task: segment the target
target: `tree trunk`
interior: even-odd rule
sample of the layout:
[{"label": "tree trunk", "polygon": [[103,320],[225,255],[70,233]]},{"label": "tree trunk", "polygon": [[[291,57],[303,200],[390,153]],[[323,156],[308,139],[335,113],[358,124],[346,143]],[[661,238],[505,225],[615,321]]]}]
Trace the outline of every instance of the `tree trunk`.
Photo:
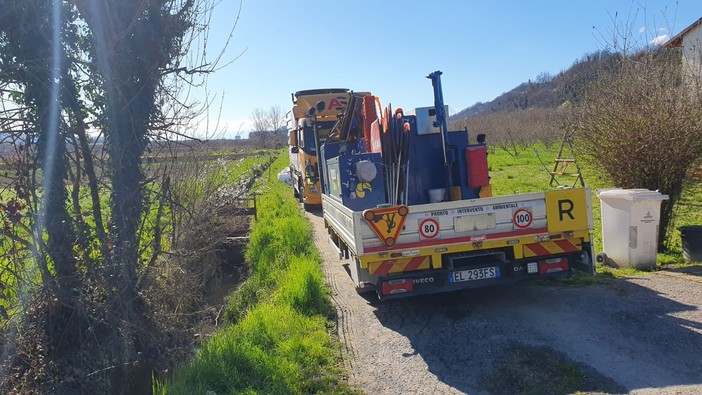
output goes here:
[{"label": "tree trunk", "polygon": [[[66,186],[68,161],[64,136],[62,132],[60,116],[60,83],[55,80],[62,75],[62,66],[59,60],[63,59],[61,40],[61,15],[54,15],[51,5],[40,2],[21,15],[27,18],[24,29],[17,31],[19,42],[23,43],[20,53],[27,70],[25,84],[25,103],[34,110],[34,124],[38,129],[38,157],[42,167],[43,205],[43,214],[37,220],[37,230],[46,229],[46,252],[49,261],[53,263],[59,288],[58,296],[64,305],[73,305],[72,295],[77,287],[79,279],[73,249],[76,239],[72,220],[67,209],[68,194]],[[55,54],[51,49],[59,49]]]},{"label": "tree trunk", "polygon": [[[87,126],[83,117],[83,109],[80,102],[76,83],[70,75],[66,75],[63,80],[64,92],[65,95],[64,100],[72,113],[75,120],[75,124],[74,133],[78,140],[78,146],[80,154],[76,153],[77,156],[82,156],[84,165],[85,174],[88,179],[88,184],[91,200],[93,218],[95,225],[95,230],[103,261],[108,265],[110,255],[108,245],[108,240],[103,218],[99,193],[100,191],[91,148],[87,136]],[[87,270],[91,273],[95,272],[94,262],[90,260],[86,260]]]}]

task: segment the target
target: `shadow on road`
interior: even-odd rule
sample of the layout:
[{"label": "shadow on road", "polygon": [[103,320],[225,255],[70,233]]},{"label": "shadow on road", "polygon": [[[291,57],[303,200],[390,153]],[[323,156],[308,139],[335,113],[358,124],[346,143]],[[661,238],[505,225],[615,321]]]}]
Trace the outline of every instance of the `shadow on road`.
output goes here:
[{"label": "shadow on road", "polygon": [[[586,379],[575,382],[575,391],[616,392],[684,385],[702,385],[702,326],[698,306],[683,304],[653,290],[628,280],[617,279],[605,286],[600,285],[580,288],[523,285],[469,290],[453,293],[383,302],[373,301],[376,315],[382,325],[407,337],[415,352],[403,354],[405,358],[422,357],[431,372],[446,384],[464,392],[488,391],[531,392],[518,386],[531,385],[528,377],[523,380],[514,380],[513,388],[491,387],[484,379],[510,380],[509,374],[528,376],[521,365],[513,363],[515,347],[523,347],[536,356],[542,353],[542,362],[563,356],[565,362],[577,367]],[[553,354],[538,350],[552,350]]]},{"label": "shadow on road", "polygon": [[313,216],[319,218],[323,218],[323,212],[321,208],[316,208],[312,207],[305,210],[306,211],[308,215]]}]

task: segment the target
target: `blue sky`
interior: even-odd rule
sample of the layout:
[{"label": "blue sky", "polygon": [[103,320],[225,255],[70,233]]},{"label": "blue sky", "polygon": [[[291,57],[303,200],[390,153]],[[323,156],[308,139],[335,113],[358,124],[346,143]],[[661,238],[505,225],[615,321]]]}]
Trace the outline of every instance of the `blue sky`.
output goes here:
[{"label": "blue sky", "polygon": [[[209,78],[209,93],[223,99],[220,125],[227,124],[228,135],[251,129],[249,119],[254,108],[268,109],[277,105],[287,112],[292,104],[290,94],[296,90],[337,87],[370,92],[380,97],[383,104],[389,103],[408,109],[433,104],[431,82],[424,77],[432,71],[441,70],[445,102],[453,114],[479,101],[488,101],[543,72],[555,74],[567,68],[582,55],[609,46],[614,26],[630,28],[632,39],[642,42],[673,36],[702,16],[702,0],[671,0],[507,1],[437,0],[430,2],[389,0],[379,1],[362,0],[342,1],[242,0],[240,18],[223,62],[239,57],[228,66]],[[222,45],[234,22],[240,5],[238,0],[221,0],[210,23],[210,53]],[[215,118],[219,105],[218,100],[209,114]]]}]

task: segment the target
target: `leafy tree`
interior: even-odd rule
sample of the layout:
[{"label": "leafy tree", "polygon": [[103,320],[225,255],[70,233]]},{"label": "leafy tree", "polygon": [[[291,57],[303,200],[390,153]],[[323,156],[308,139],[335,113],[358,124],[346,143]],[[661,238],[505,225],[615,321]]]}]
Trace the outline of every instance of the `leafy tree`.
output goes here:
[{"label": "leafy tree", "polygon": [[[65,39],[75,33],[69,22],[70,10],[60,3],[32,0],[24,2],[5,2],[1,16],[0,67],[3,78],[3,85],[16,89],[14,97],[25,111],[15,112],[15,121],[22,124],[21,133],[24,137],[22,147],[25,151],[36,144],[37,149],[33,159],[15,181],[16,188],[22,190],[20,194],[34,201],[28,206],[35,219],[27,222],[36,229],[34,258],[40,267],[43,283],[50,293],[58,297],[62,306],[71,307],[75,304],[75,293],[79,283],[77,264],[73,248],[77,238],[71,217],[66,206],[67,197],[66,183],[69,165],[66,144],[67,124],[61,121],[62,101],[66,99],[62,93],[60,81],[66,81],[70,68],[65,56]],[[39,198],[34,188],[27,188],[43,182],[43,193]],[[37,177],[37,168],[41,169],[41,179]]]},{"label": "leafy tree", "polygon": [[672,219],[673,209],[681,194],[691,165],[702,156],[702,102],[699,89],[692,89],[682,78],[679,52],[661,50],[649,52],[644,51],[630,56],[621,55],[616,67],[602,71],[598,79],[589,85],[582,102],[574,106],[569,121],[580,157],[587,158],[619,187],[657,190],[669,196],[669,200],[663,202],[660,225],[659,248],[665,250],[666,235]]},{"label": "leafy tree", "polygon": [[[49,347],[37,346],[55,371],[77,369],[98,359],[98,374],[89,377],[125,385],[112,391],[127,391],[130,365],[147,346],[154,329],[139,291],[139,276],[145,272],[143,258],[145,215],[153,196],[144,191],[153,180],[146,180],[141,158],[150,148],[150,137],[170,138],[197,113],[196,106],[180,101],[174,80],[182,81],[214,71],[221,56],[211,63],[204,58],[186,56],[196,35],[202,32],[214,5],[208,0],[0,0],[0,139],[13,145],[0,159],[13,171],[7,180],[13,190],[0,200],[3,263],[0,267],[0,314],[7,318],[5,309],[11,296],[17,302],[20,285],[37,284],[37,275],[31,272],[30,255],[39,265],[43,298],[33,296],[33,315],[24,315],[18,325],[26,332],[41,333],[29,341],[48,342]],[[95,345],[97,334],[120,338],[120,343],[105,341],[100,353],[87,357],[86,344]],[[67,392],[104,392],[105,387],[74,384],[65,380],[61,387]],[[163,201],[159,205],[152,245],[160,246],[161,225],[157,222],[164,212]],[[86,177],[91,203],[90,212],[83,213],[81,193]],[[110,195],[108,216],[103,213],[101,199],[107,187]],[[165,175],[161,188],[169,190],[169,177]],[[89,137],[90,129],[100,132],[99,139]],[[154,247],[149,262],[153,262],[160,249]],[[30,367],[40,372],[48,363]],[[15,266],[3,264],[13,259]],[[0,390],[10,383],[3,380]]]},{"label": "leafy tree", "polygon": [[162,77],[161,72],[173,60],[179,56],[180,44],[184,34],[191,26],[189,17],[194,2],[129,0],[125,1],[85,1],[75,0],[76,5],[92,33],[93,47],[102,89],[106,95],[105,109],[101,120],[105,126],[106,143],[111,163],[111,206],[112,214],[110,224],[113,247],[112,262],[106,274],[115,289],[121,289],[118,299],[124,314],[128,314],[132,301],[137,299],[136,290],[138,250],[137,230],[144,209],[142,184],[144,176],[141,166],[141,157],[147,146],[150,119],[156,112],[154,98]]}]

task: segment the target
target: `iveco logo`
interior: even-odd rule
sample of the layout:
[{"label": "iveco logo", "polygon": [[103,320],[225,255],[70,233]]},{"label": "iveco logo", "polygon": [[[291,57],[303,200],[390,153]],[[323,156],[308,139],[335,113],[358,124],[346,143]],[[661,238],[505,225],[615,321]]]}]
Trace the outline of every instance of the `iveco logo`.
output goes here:
[{"label": "iveco logo", "polygon": [[432,283],[436,280],[435,279],[434,277],[428,277],[424,278],[419,278],[413,279],[413,283],[416,284],[423,284]]}]

